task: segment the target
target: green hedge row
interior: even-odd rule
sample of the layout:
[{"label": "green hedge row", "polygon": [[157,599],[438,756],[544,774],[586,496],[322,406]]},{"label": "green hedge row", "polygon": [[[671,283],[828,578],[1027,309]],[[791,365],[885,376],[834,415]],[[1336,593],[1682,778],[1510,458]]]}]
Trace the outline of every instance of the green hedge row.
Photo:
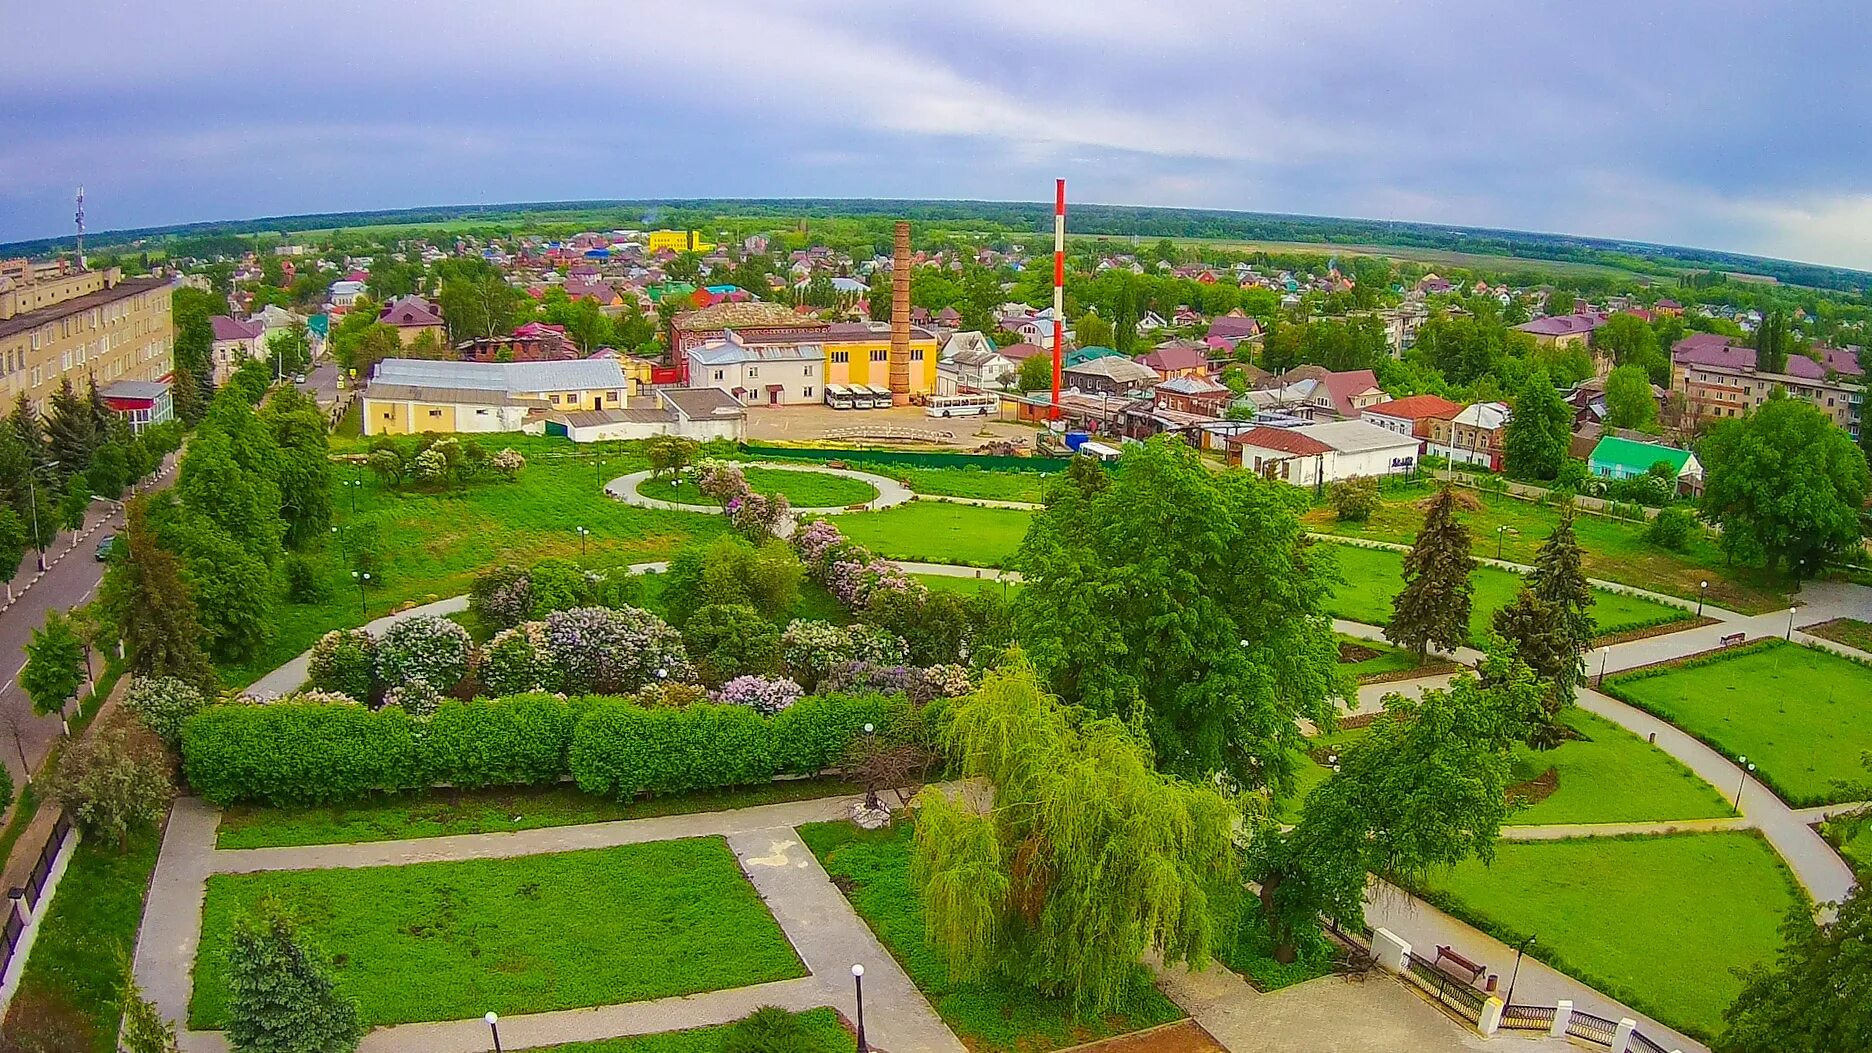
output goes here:
[{"label": "green hedge row", "polygon": [[584,790],[625,799],[636,795],[753,784],[784,774],[813,774],[832,766],[867,723],[892,739],[918,735],[919,716],[904,698],[870,695],[807,696],[772,718],[737,705],[699,704],[681,708],[648,708],[614,697],[564,699],[539,694],[444,703],[429,720],[418,720],[396,706],[374,711],[358,706],[295,702],[212,706],[186,721],[182,735],[183,770],[194,791],[217,806],[255,800],[277,805],[340,803],[374,794],[445,784],[463,787],[552,783],[570,774]]}]

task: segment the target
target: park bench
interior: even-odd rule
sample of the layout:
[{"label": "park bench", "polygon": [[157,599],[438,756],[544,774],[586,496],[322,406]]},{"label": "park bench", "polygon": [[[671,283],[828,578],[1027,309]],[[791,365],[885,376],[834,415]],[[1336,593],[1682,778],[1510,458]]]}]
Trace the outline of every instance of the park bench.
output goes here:
[{"label": "park bench", "polygon": [[1719,641],[1719,645],[1724,648],[1739,645],[1746,641],[1746,632],[1735,632],[1721,637]]},{"label": "park bench", "polygon": [[1486,971],[1486,967],[1473,962],[1446,945],[1438,945],[1436,951],[1435,963],[1437,967],[1468,984],[1476,983]]}]

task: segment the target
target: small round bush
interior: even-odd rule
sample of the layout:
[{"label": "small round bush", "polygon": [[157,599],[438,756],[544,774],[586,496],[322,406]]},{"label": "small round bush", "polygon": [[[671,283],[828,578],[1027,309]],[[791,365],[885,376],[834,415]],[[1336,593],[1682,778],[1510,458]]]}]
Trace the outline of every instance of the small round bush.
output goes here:
[{"label": "small round bush", "polygon": [[1645,536],[1648,541],[1670,551],[1681,551],[1689,546],[1695,529],[1694,515],[1690,509],[1678,506],[1662,508],[1648,527]]},{"label": "small round bush", "polygon": [[732,1024],[724,1035],[721,1048],[723,1053],[811,1053],[818,1048],[796,1016],[776,1006],[762,1006],[746,1017]]},{"label": "small round bush", "polygon": [[503,565],[484,572],[477,577],[470,596],[470,607],[485,624],[498,629],[514,626],[530,617],[533,605],[531,576],[525,569],[510,565]]},{"label": "small round bush", "polygon": [[327,631],[312,647],[309,662],[309,678],[314,688],[321,691],[342,693],[360,702],[367,702],[371,699],[376,661],[377,641],[368,631],[361,629]]},{"label": "small round bush", "polygon": [[585,607],[554,613],[545,620],[546,647],[568,693],[628,693],[660,680],[687,681],[696,678],[677,630],[655,615],[635,607],[609,608]]},{"label": "small round bush", "polygon": [[771,716],[789,707],[805,693],[796,682],[788,678],[750,675],[737,677],[724,684],[718,695],[720,702],[750,706],[765,716]]},{"label": "small round bush", "polygon": [[206,699],[198,689],[184,681],[170,677],[143,677],[135,680],[125,697],[124,704],[145,726],[172,747],[179,743],[183,723],[206,705]]},{"label": "small round bush", "polygon": [[562,678],[547,649],[545,622],[533,621],[499,632],[480,652],[476,665],[478,679],[486,693],[497,697],[536,691],[559,691]]},{"label": "small round bush", "polygon": [[467,674],[473,644],[466,630],[453,621],[435,616],[423,615],[395,622],[376,644],[376,669],[378,678],[388,691],[419,676],[439,692],[453,689]]},{"label": "small round bush", "polygon": [[385,706],[400,708],[414,717],[423,718],[432,717],[441,704],[443,696],[423,677],[417,674],[386,691]]}]

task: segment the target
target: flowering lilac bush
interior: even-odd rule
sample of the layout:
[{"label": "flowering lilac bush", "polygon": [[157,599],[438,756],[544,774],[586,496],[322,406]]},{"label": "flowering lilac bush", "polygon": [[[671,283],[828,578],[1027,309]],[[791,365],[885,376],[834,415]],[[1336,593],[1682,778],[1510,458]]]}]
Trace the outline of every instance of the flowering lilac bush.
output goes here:
[{"label": "flowering lilac bush", "polygon": [[327,631],[314,645],[310,652],[308,672],[312,686],[321,691],[342,693],[359,702],[371,700],[375,674],[377,639],[365,629]]},{"label": "flowering lilac bush", "polygon": [[413,717],[426,718],[433,716],[442,703],[442,696],[426,678],[419,675],[412,677],[387,691],[384,700],[385,708],[395,707],[402,709]]},{"label": "flowering lilac bush", "polygon": [[863,624],[843,627],[824,622],[794,619],[782,634],[782,655],[788,669],[796,680],[809,686],[816,685],[833,670],[849,662],[863,661],[881,665],[902,665],[907,651],[903,640],[893,634]]},{"label": "flowering lilac bush", "polygon": [[782,494],[769,496],[749,491],[730,499],[725,506],[733,528],[745,538],[756,542],[778,535],[791,510],[789,500]]},{"label": "flowering lilac bush", "polygon": [[513,448],[505,448],[493,455],[489,463],[490,467],[505,479],[510,481],[517,477],[518,473],[526,466],[526,457]]},{"label": "flowering lilac bush", "polygon": [[403,620],[392,625],[376,644],[376,675],[387,689],[392,690],[419,676],[438,692],[452,690],[467,674],[473,646],[468,632],[452,620],[426,615]]},{"label": "flowering lilac bush", "polygon": [[301,703],[361,707],[363,703],[347,694],[313,689],[296,692],[267,700],[270,703]]},{"label": "flowering lilac bush", "polygon": [[848,661],[832,669],[819,685],[819,691],[825,694],[908,693],[914,670],[902,665],[886,666],[866,661]]},{"label": "flowering lilac bush", "polygon": [[202,692],[189,683],[173,677],[138,677],[132,684],[124,699],[124,706],[148,728],[172,747],[179,743],[183,723],[207,704]]},{"label": "flowering lilac bush", "polygon": [[646,686],[631,696],[632,701],[647,708],[682,708],[701,702],[708,701],[710,696],[706,688],[699,684],[663,680]]},{"label": "flowering lilac bush", "polygon": [[907,661],[908,649],[903,638],[881,628],[862,623],[851,625],[846,629],[850,642],[849,646],[852,659],[883,665],[902,665]]},{"label": "flowering lilac bush", "polygon": [[678,632],[659,617],[635,607],[610,608],[582,607],[550,614],[545,623],[545,645],[568,693],[629,693],[658,680],[691,681],[695,675]]},{"label": "flowering lilac bush", "polygon": [[498,628],[506,628],[519,624],[530,616],[534,603],[532,573],[526,569],[511,565],[503,565],[491,569],[478,576],[470,593],[470,606],[485,624]]},{"label": "flowering lilac bush", "polygon": [[802,562],[815,579],[821,579],[825,573],[827,559],[834,549],[847,542],[841,532],[829,520],[819,519],[806,524],[793,534],[791,542]]},{"label": "flowering lilac bush", "polygon": [[740,468],[732,463],[710,459],[698,465],[697,485],[701,492],[726,506],[732,500],[750,493],[750,488]]},{"label": "flowering lilac bush", "polygon": [[825,520],[817,520],[796,531],[791,542],[810,575],[850,609],[863,610],[879,590],[907,593],[927,591],[897,564],[877,556],[864,547],[844,538],[838,529]]},{"label": "flowering lilac bush", "polygon": [[920,704],[939,698],[956,698],[967,694],[973,689],[973,685],[966,668],[958,664],[940,664],[914,670],[907,691],[912,701]]},{"label": "flowering lilac bush", "polygon": [[545,622],[531,621],[497,633],[478,654],[476,664],[477,676],[486,694],[502,696],[538,691],[554,692],[560,689],[562,678],[548,651]]},{"label": "flowering lilac bush", "polygon": [[787,708],[805,694],[799,684],[789,678],[748,675],[735,678],[724,684],[716,696],[720,702],[750,706],[765,716],[771,716]]}]

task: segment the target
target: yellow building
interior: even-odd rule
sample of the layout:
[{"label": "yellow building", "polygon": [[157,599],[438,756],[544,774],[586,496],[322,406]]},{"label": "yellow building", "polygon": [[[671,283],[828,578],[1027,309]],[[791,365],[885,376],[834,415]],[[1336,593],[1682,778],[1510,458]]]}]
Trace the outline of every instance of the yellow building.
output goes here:
[{"label": "yellow building", "polygon": [[716,247],[705,240],[702,231],[659,230],[650,233],[647,237],[645,245],[646,252],[653,255],[666,249],[675,253],[692,252],[708,252]]},{"label": "yellow building", "polygon": [[[826,327],[818,337],[825,355],[825,383],[829,385],[861,384],[888,389],[890,384],[889,356],[891,337],[889,324],[880,322],[835,323]],[[928,395],[935,392],[939,346],[933,334],[921,327],[911,326],[909,348],[909,394]]]},{"label": "yellow building", "polygon": [[462,432],[466,433],[514,431],[554,410],[605,410],[622,408],[633,387],[616,360],[593,359],[539,362],[484,363],[399,359],[380,361],[363,396],[362,424],[365,435]]},{"label": "yellow building", "polygon": [[115,381],[160,381],[172,371],[171,280],[165,277],[123,279],[120,269],[59,273],[36,267],[0,277],[0,401],[10,407],[21,394],[41,413],[66,376],[83,393],[93,378],[101,388]]}]

